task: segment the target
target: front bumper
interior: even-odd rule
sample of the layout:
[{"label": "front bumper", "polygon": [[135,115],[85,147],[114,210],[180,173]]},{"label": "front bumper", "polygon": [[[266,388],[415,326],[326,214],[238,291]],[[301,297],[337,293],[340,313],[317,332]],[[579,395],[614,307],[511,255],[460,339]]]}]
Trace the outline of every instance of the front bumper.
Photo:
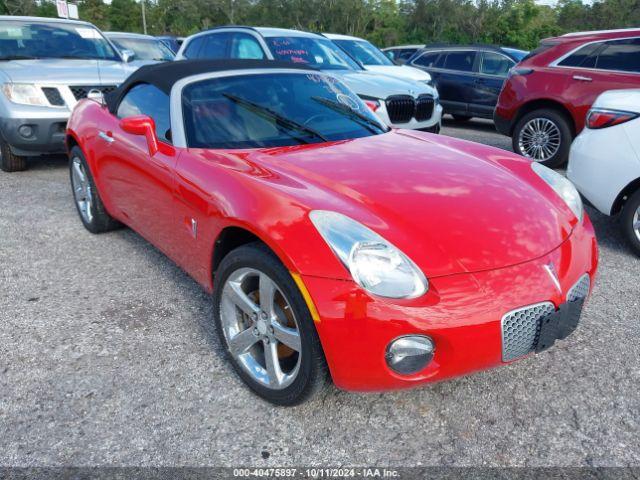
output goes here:
[{"label": "front bumper", "polygon": [[[340,388],[359,391],[371,391],[407,388],[430,382],[437,381],[501,365],[508,362],[503,359],[502,320],[506,314],[520,307],[551,301],[553,310],[568,302],[570,290],[586,272],[592,283],[597,267],[597,247],[593,230],[589,220],[586,216],[583,225],[577,227],[569,239],[548,255],[526,263],[500,269],[469,274],[458,274],[430,279],[430,292],[418,299],[401,302],[371,297],[353,282],[313,277],[302,277],[321,319],[316,324],[334,383]],[[390,341],[404,335],[428,335],[435,343],[434,359],[420,372],[404,377],[390,370],[385,361],[385,351]],[[555,285],[545,268],[551,261],[556,266],[561,292]],[[537,341],[534,350],[540,345]]]},{"label": "front bumper", "polygon": [[[8,143],[12,151],[15,155],[26,156],[32,156],[44,154],[61,153],[65,151],[65,146],[64,142],[66,125],[69,116],[60,112],[59,116],[52,118],[0,118],[0,131],[4,140]],[[27,125],[32,133],[28,136],[23,136],[20,132],[20,128]]]}]

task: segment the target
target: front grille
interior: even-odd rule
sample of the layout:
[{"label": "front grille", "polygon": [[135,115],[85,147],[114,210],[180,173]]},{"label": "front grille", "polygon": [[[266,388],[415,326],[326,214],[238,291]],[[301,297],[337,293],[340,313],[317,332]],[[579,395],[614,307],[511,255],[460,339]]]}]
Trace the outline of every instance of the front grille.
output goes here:
[{"label": "front grille", "polygon": [[87,98],[89,92],[93,90],[97,90],[105,94],[106,94],[114,90],[117,87],[113,85],[105,85],[101,86],[69,86],[70,89],[77,101],[86,98]]},{"label": "front grille", "polygon": [[48,101],[52,106],[64,106],[65,103],[58,89],[54,87],[42,87],[42,90]]},{"label": "front grille", "polygon": [[550,302],[545,302],[513,310],[506,314],[502,319],[502,355],[503,361],[511,361],[534,351],[535,343],[539,333],[542,319],[554,312],[556,307]]},{"label": "front grille", "polygon": [[406,95],[390,96],[386,101],[387,111],[391,122],[395,124],[408,123],[413,118],[415,110],[415,101],[413,97]]},{"label": "front grille", "polygon": [[579,300],[586,299],[589,293],[590,285],[590,279],[589,274],[584,274],[569,291],[567,294],[567,302],[573,302]]},{"label": "front grille", "polygon": [[415,117],[417,121],[424,121],[430,119],[433,113],[434,105],[434,99],[429,95],[421,95],[418,99],[416,103],[415,113]]}]

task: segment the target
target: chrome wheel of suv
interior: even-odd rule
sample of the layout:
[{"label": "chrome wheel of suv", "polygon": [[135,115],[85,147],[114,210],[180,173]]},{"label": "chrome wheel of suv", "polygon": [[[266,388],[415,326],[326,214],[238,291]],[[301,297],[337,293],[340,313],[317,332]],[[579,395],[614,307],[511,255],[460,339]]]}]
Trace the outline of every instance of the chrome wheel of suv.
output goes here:
[{"label": "chrome wheel of suv", "polygon": [[519,148],[524,156],[538,162],[546,161],[556,155],[560,147],[561,141],[561,132],[557,125],[549,119],[545,118],[533,118],[526,123],[519,133],[518,140]]},{"label": "chrome wheel of suv", "polygon": [[294,382],[300,369],[301,357],[301,341],[298,323],[290,303],[272,279],[264,273],[252,268],[240,268],[232,273],[227,279],[223,288],[220,309],[221,324],[230,353],[247,374],[255,381],[269,389],[280,390],[286,388]]},{"label": "chrome wheel of suv", "polygon": [[632,227],[637,238],[640,243],[640,207],[638,207],[635,212],[633,217],[632,226]]}]

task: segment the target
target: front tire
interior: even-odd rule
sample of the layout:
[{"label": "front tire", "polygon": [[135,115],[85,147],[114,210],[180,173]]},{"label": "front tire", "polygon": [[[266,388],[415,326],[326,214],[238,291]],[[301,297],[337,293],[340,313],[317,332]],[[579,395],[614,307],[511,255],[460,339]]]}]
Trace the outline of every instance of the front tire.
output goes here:
[{"label": "front tire", "polygon": [[23,171],[27,169],[27,161],[26,157],[20,156],[13,154],[9,145],[4,139],[0,139],[0,169],[5,172],[14,172]]},{"label": "front tire", "polygon": [[305,301],[287,269],[267,247],[260,243],[252,243],[238,248],[224,257],[217,271],[213,298],[214,304],[214,319],[217,331],[228,358],[239,376],[251,390],[264,399],[276,405],[291,406],[304,402],[323,388],[328,382],[328,369],[318,335]]},{"label": "front tire", "polygon": [[640,256],[640,190],[638,190],[627,200],[623,208],[622,213],[620,218],[622,231],[636,254]]},{"label": "front tire", "polygon": [[574,136],[569,121],[566,116],[557,110],[549,109],[540,109],[527,113],[517,123],[512,134],[512,147],[515,152],[525,157],[551,168],[559,167],[567,161],[571,144]]},{"label": "front tire", "polygon": [[113,230],[118,228],[122,225],[111,217],[107,212],[102,201],[83,153],[80,147],[76,146],[71,149],[69,156],[69,163],[71,184],[74,197],[74,202],[81,220],[85,228],[92,233],[97,234]]}]

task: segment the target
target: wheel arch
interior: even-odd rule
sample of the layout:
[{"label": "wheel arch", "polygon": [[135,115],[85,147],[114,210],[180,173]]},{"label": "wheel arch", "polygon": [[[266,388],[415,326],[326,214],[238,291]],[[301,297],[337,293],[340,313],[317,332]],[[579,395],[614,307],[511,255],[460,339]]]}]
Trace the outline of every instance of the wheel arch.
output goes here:
[{"label": "wheel arch", "polygon": [[547,98],[542,98],[527,102],[519,109],[510,126],[510,136],[513,136],[517,124],[524,116],[533,111],[541,109],[549,109],[556,110],[567,118],[574,138],[576,134],[576,124],[572,114],[569,109],[568,109],[559,101]]},{"label": "wheel arch", "polygon": [[640,177],[632,181],[626,186],[623,188],[614,201],[612,205],[610,214],[615,215],[621,212],[624,205],[628,198],[633,195],[636,191],[640,190]]}]

